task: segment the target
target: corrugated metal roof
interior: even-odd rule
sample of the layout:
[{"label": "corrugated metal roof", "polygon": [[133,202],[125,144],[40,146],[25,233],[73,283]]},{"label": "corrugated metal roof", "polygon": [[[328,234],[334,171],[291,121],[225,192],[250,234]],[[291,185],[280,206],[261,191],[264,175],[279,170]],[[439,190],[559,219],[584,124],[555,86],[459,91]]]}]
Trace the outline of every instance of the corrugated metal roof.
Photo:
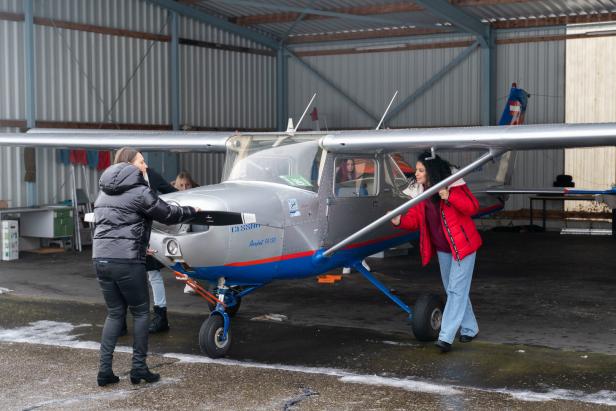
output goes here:
[{"label": "corrugated metal roof", "polygon": [[[201,0],[193,4],[202,10],[235,21],[242,18],[257,16],[287,15],[278,22],[264,21],[246,24],[250,27],[264,31],[279,38],[309,35],[378,31],[396,28],[431,27],[438,29],[449,23],[429,11],[425,10],[386,14],[375,13],[370,15],[362,13],[361,18],[336,18],[328,17],[296,21],[298,15],[306,8],[323,11],[358,14],[357,10],[344,10],[350,8],[380,7],[403,4],[398,0],[258,0]],[[484,22],[512,21],[569,16],[590,16],[616,12],[616,0],[547,0],[529,1],[513,0],[494,3],[486,0],[449,0],[455,5],[468,14]],[[392,20],[391,24],[384,20]]]}]

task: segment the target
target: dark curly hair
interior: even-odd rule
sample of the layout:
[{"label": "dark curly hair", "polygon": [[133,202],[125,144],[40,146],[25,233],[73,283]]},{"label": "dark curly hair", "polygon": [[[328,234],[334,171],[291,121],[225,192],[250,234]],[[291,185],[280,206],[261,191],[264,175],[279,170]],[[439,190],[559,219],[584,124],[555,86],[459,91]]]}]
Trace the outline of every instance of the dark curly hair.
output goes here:
[{"label": "dark curly hair", "polygon": [[[426,151],[419,155],[417,161],[423,164],[426,170],[427,178],[427,184],[425,189],[437,184],[451,175],[451,164],[437,155],[431,160],[432,155],[431,152]],[[436,202],[441,198],[436,193],[431,199]]]}]

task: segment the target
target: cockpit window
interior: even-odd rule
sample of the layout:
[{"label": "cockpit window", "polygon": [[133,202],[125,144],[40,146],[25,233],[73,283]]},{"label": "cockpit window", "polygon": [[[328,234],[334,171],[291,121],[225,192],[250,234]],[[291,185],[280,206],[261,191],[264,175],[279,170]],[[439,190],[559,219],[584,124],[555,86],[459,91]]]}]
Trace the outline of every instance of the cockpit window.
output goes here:
[{"label": "cockpit window", "polygon": [[385,176],[385,183],[400,190],[404,189],[409,183],[408,178],[412,176],[414,172],[413,168],[398,154],[387,155],[386,168],[388,172],[387,172]]},{"label": "cockpit window", "polygon": [[258,181],[276,183],[313,191],[318,191],[320,163],[324,157],[316,139],[319,136],[298,137],[286,135],[259,135],[257,136],[235,136],[229,141],[224,172],[223,181]]},{"label": "cockpit window", "polygon": [[374,196],[378,193],[377,164],[374,159],[358,157],[340,157],[335,159],[335,195],[338,197],[351,197]]}]

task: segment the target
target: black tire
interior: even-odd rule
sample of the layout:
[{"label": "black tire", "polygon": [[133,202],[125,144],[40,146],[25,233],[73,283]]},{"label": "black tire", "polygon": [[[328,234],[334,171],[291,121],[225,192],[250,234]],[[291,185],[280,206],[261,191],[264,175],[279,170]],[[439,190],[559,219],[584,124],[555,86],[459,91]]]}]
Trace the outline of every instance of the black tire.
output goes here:
[{"label": "black tire", "polygon": [[[229,317],[233,318],[237,313],[239,310],[241,303],[241,297],[237,296],[234,298],[236,298],[237,304],[231,307],[229,307],[225,310],[229,316]],[[208,299],[207,302],[210,312],[214,310],[216,305]],[[213,294],[216,295],[215,290],[215,288],[211,288],[207,290]]]},{"label": "black tire", "polygon": [[420,341],[433,341],[437,339],[440,331],[443,309],[443,304],[441,298],[437,295],[431,294],[433,295],[424,294],[419,297],[415,303],[413,310],[414,310],[412,320],[412,329],[416,339]]},{"label": "black tire", "polygon": [[227,339],[222,343],[219,339],[223,332],[224,328],[224,321],[221,315],[217,314],[211,316],[203,322],[199,332],[199,344],[201,351],[211,358],[219,358],[225,356],[229,350],[231,345],[232,339],[231,329],[229,328],[227,335]]}]

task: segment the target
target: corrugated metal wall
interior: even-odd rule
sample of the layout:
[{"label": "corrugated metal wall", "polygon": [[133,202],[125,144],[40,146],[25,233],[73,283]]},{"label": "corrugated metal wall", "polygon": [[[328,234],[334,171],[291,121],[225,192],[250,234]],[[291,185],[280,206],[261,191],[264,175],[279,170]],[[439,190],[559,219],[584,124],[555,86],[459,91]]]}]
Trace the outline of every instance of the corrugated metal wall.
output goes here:
[{"label": "corrugated metal wall", "polygon": [[[382,114],[395,91],[400,90],[393,108],[464,50],[464,48],[444,48],[440,49],[369,53],[303,57],[303,60],[345,91],[348,95],[361,104],[378,119]],[[450,72],[427,93],[422,96],[390,122],[390,127],[416,126],[420,127],[477,124],[480,120],[480,113],[475,107],[479,107],[479,52],[475,51],[464,61]],[[289,60],[289,116],[298,119],[313,93],[317,93],[315,104],[318,108],[322,128],[366,128],[375,127],[376,123],[344,99],[294,59]],[[439,37],[436,41],[450,41],[452,37]],[[317,49],[313,47],[301,51]]]},{"label": "corrugated metal wall", "polygon": [[[363,105],[379,119],[395,90],[401,91],[394,105],[402,101],[464,50],[460,47],[452,48],[322,56],[303,57],[303,59]],[[514,44],[502,44],[497,47],[496,79],[497,111],[499,117],[504,107],[511,83],[515,82],[532,94],[526,117],[527,124],[559,123],[564,121],[565,47],[564,41],[552,41]],[[468,58],[455,68],[391,122],[391,127],[467,126],[480,124],[480,54],[475,50]],[[313,74],[294,60],[289,61],[289,114],[297,120],[313,92],[319,93],[315,105],[319,108],[320,128],[364,128],[377,126],[372,120],[350,104]],[[513,184],[520,186],[551,186],[555,176],[563,171],[563,150],[546,150],[518,154]],[[498,39],[518,37],[564,34],[558,29],[500,33]],[[506,209],[529,208],[526,195],[510,198]],[[463,164],[476,157],[475,153],[449,155],[453,163]],[[443,36],[429,42],[445,42],[464,39],[459,37]],[[418,40],[407,44],[421,44],[429,40]],[[314,47],[301,50],[321,50]]]},{"label": "corrugated metal wall", "polygon": [[[21,23],[16,22],[0,21],[0,118],[14,120],[25,118],[24,93],[23,32]],[[23,148],[14,148],[0,147],[0,199],[9,200],[9,206],[20,206],[26,203],[26,193],[25,186],[22,182],[24,172],[22,164]],[[0,11],[11,12],[21,12],[21,1],[0,0]],[[17,128],[0,128],[0,132],[18,132]]]},{"label": "corrugated metal wall", "polygon": [[[37,96],[37,120],[170,124],[168,43],[134,38],[35,25]],[[225,50],[217,50],[180,45],[181,105],[182,123],[193,126],[229,128],[273,128],[275,124],[275,61],[273,57]],[[159,34],[169,34],[167,11],[141,0],[61,0],[49,1],[37,0],[34,4],[35,16],[80,23]],[[23,36],[23,22],[0,21],[0,119],[25,119]],[[60,201],[70,197],[70,169],[56,161],[55,150],[37,149],[37,186],[39,203]],[[26,205],[21,149],[0,148],[0,199],[11,199],[11,206]],[[182,17],[180,21],[180,37],[244,47],[262,48],[249,41]],[[190,170],[201,183],[218,182],[221,174],[223,159],[221,155],[180,155],[180,168]],[[0,0],[0,11],[23,13],[21,0]],[[100,173],[88,168],[86,178],[93,197],[95,193]],[[77,185],[86,188],[82,172],[78,168]]]},{"label": "corrugated metal wall", "polygon": [[160,42],[39,26],[35,26],[35,35],[37,70],[37,120],[108,122],[160,124],[169,124],[169,103],[168,44]]},{"label": "corrugated metal wall", "polygon": [[[616,67],[613,63],[616,59],[616,37],[592,38],[585,39],[572,39],[567,42],[566,121],[569,123],[616,122],[616,102],[614,98],[614,90],[616,90]],[[576,149],[565,150],[565,173],[572,175],[577,187],[585,188],[604,189],[616,185],[616,147],[602,147],[600,148]],[[571,27],[569,33],[574,34],[579,32],[615,30],[616,24],[607,24],[590,27]],[[570,210],[589,210],[608,209],[604,206],[598,208],[596,204],[585,202],[567,202],[566,207]]]},{"label": "corrugated metal wall", "polygon": [[[496,79],[497,95],[497,112],[499,117],[504,107],[511,83],[515,82],[531,94],[526,115],[526,124],[564,123],[565,119],[564,113],[565,97],[565,41],[551,41],[541,42],[499,45],[497,49],[497,75]],[[562,174],[564,169],[564,149],[538,151],[518,152],[512,185],[518,187],[551,187],[556,175]],[[553,29],[519,32],[510,32],[498,38],[512,38],[526,36],[546,36],[565,33],[563,29]],[[507,210],[529,208],[529,196],[517,195],[510,197],[506,205]],[[560,206],[554,203],[546,205],[548,208]]]}]

